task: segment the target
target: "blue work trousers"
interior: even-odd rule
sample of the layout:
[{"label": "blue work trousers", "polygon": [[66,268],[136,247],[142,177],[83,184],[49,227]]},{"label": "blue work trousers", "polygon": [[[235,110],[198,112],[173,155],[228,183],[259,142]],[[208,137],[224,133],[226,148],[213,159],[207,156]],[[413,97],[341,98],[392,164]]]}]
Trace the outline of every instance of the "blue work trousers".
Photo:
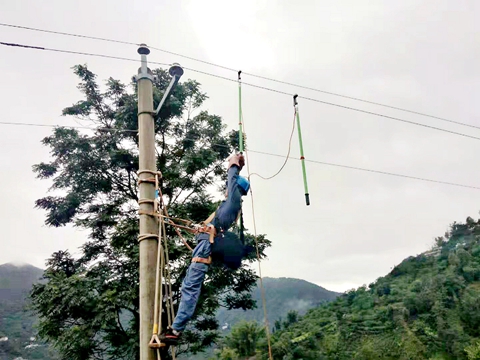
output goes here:
[{"label": "blue work trousers", "polygon": [[[198,301],[204,279],[209,266],[203,263],[191,263],[188,269],[185,277],[182,283],[181,292],[181,299],[177,314],[172,325],[173,329],[180,332],[185,329],[186,325],[193,315]],[[208,233],[202,233],[197,236],[197,241],[198,243],[193,252],[192,258],[195,257],[208,258],[211,253],[211,246]]]}]

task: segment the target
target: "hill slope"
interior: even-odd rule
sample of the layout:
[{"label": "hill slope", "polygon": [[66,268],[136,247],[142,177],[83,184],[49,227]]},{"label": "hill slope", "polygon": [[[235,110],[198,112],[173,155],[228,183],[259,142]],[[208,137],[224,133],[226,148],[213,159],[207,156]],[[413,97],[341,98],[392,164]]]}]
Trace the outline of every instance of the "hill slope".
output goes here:
[{"label": "hill slope", "polygon": [[[275,321],[286,317],[287,313],[292,310],[298,311],[300,315],[304,314],[307,310],[326,302],[333,300],[341,294],[329,291],[319,286],[301,279],[289,278],[263,278],[269,323],[273,328]],[[253,290],[252,297],[256,300],[257,308],[252,310],[245,311],[240,309],[230,310],[224,308],[218,309],[217,316],[223,334],[229,333],[231,327],[241,320],[254,320],[263,323],[264,315],[263,307],[260,288],[257,282],[257,287]],[[203,360],[212,358],[214,347],[211,347],[202,354],[181,356],[177,359]]]},{"label": "hill slope", "polygon": [[[329,291],[319,286],[301,279],[287,278],[263,278],[265,293],[269,323],[273,325],[275,321],[284,316],[291,310],[295,310],[302,316],[306,311],[323,303],[329,301],[334,300],[340,293]],[[251,295],[257,304],[257,309],[245,311],[240,309],[228,310],[221,308],[218,312],[217,316],[220,326],[227,324],[229,328],[240,320],[255,320],[263,323],[264,313],[259,283]]]},{"label": "hill slope", "polygon": [[[369,285],[347,293],[332,302],[309,311],[300,321],[273,335],[273,346],[274,358],[292,359],[296,358],[309,359],[459,359],[480,359],[480,222],[468,218],[465,224],[453,224],[445,238],[437,238],[433,251],[405,259],[386,276]],[[267,349],[263,348],[264,356]]]},{"label": "hill slope", "polygon": [[22,265],[4,264],[0,266],[0,360],[10,360],[16,357],[22,357],[26,359],[53,359],[47,348],[41,344],[36,343],[33,339],[34,335],[33,325],[35,320],[32,316],[25,312],[26,298],[33,284],[39,281],[43,273],[43,270],[30,265]]}]

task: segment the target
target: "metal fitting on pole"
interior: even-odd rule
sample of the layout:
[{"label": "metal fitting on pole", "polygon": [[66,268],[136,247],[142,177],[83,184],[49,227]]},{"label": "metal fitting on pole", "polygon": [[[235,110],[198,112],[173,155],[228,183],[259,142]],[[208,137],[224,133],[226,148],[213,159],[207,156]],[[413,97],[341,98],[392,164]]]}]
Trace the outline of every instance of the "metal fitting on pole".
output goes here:
[{"label": "metal fitting on pole", "polygon": [[137,51],[141,56],[141,67],[138,71],[138,75],[136,76],[136,80],[144,79],[145,78],[151,80],[153,83],[153,75],[149,68],[148,70],[147,60],[147,56],[150,52],[146,44],[140,44],[140,46]]},{"label": "metal fitting on pole", "polygon": [[169,70],[169,73],[172,77],[171,81],[155,111],[155,115],[156,115],[160,112],[161,108],[165,102],[171,94],[178,83],[180,79],[181,76],[183,75],[184,71],[181,66],[177,63],[173,63]]}]

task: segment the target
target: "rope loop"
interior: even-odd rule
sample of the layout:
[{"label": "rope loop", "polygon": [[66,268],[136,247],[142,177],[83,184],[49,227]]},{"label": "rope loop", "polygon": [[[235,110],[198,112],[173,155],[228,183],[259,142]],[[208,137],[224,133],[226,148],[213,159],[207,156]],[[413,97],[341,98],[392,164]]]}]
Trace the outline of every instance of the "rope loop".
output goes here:
[{"label": "rope loop", "polygon": [[138,237],[138,242],[140,242],[144,240],[151,239],[157,239],[158,241],[159,235],[157,234],[152,234],[146,233],[148,234],[140,234]]}]

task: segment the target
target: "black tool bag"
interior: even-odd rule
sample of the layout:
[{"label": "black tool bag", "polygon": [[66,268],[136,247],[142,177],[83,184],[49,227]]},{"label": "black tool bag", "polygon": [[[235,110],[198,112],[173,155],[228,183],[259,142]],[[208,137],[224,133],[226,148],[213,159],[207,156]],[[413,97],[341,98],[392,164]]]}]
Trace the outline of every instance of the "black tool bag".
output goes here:
[{"label": "black tool bag", "polygon": [[[238,269],[241,265],[242,260],[251,252],[255,249],[250,245],[245,246],[243,215],[242,209],[240,211],[240,224],[239,235],[230,231],[222,231],[222,229],[216,227],[216,231],[218,235],[214,238],[214,243],[211,248],[211,256],[213,261],[222,263],[227,267],[233,270]],[[216,214],[214,223],[218,224],[219,222]]]},{"label": "black tool bag", "polygon": [[238,235],[232,232],[229,231],[221,233],[214,238],[214,244],[212,244],[211,251],[212,261],[221,262],[227,267],[233,270],[238,269],[241,265],[242,260],[254,249],[250,246],[245,246]]}]

